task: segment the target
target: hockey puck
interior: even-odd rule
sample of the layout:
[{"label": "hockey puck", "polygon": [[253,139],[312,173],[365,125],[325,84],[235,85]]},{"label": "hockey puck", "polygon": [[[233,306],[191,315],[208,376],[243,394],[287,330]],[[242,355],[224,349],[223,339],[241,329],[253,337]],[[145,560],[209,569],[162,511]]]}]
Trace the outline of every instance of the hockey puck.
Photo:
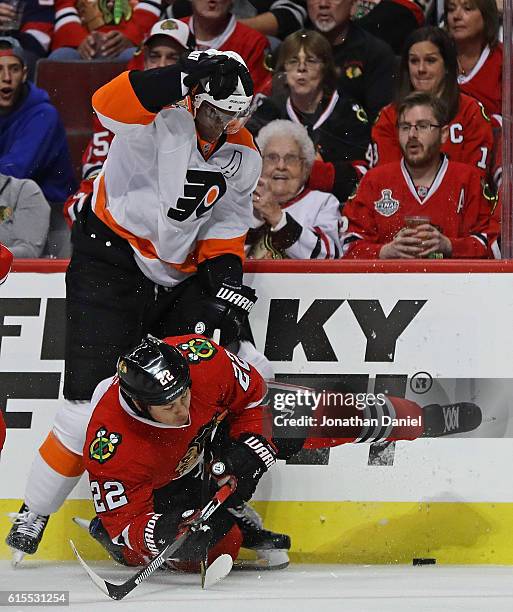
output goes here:
[{"label": "hockey puck", "polygon": [[436,559],[434,558],[414,558],[412,562],[414,566],[425,565],[432,565],[436,564]]}]

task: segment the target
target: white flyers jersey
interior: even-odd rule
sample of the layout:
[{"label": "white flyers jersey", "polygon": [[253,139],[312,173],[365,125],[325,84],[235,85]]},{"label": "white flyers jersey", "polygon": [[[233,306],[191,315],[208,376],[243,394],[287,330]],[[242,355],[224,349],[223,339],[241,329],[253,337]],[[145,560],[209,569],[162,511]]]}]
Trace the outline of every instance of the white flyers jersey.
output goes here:
[{"label": "white flyers jersey", "polygon": [[224,254],[234,254],[243,259],[245,235],[251,223],[252,213],[251,195],[261,173],[261,157],[248,130],[242,129],[237,134],[222,136],[208,157],[200,152],[193,117],[186,104],[168,107],[156,114],[144,108],[137,97],[126,72],[95,92],[93,106],[102,124],[115,134],[106,162],[94,185],[93,206],[95,214],[117,234],[126,239],[134,250],[139,267],[148,278],[161,285],[172,287],[194,272],[200,262]]}]

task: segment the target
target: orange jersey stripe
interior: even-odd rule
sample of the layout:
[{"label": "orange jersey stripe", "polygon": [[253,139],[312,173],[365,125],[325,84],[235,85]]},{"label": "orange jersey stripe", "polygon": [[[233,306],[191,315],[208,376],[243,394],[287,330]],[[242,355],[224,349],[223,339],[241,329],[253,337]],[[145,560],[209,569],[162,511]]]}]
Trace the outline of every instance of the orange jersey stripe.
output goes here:
[{"label": "orange jersey stripe", "polygon": [[112,216],[106,205],[107,200],[105,188],[104,176],[102,175],[99,181],[99,185],[94,202],[94,211],[98,218],[118,235],[126,240],[145,257],[152,259],[159,259],[154,246],[149,240],[143,238],[139,238],[118,224]]},{"label": "orange jersey stripe", "polygon": [[[198,263],[228,253],[234,254],[244,260],[244,251],[245,235],[230,239],[213,239],[199,240],[194,251],[188,255],[183,263],[167,263],[183,273],[195,273]],[[145,257],[151,259],[160,259],[151,241],[136,236],[118,224],[112,216],[106,205],[106,196],[104,178],[103,174],[100,178],[95,201],[94,211],[98,218],[118,235],[126,240],[139,252]]]},{"label": "orange jersey stripe", "polygon": [[123,73],[96,91],[93,95],[92,102],[95,110],[102,115],[119,122],[127,124],[136,124],[149,125],[154,119],[156,114],[149,111],[142,106],[131,85],[129,78],[129,71]]},{"label": "orange jersey stripe", "polygon": [[76,477],[81,475],[84,471],[83,461],[81,455],[77,455],[65,447],[51,431],[40,448],[39,452],[44,461],[55,471],[61,475],[67,477]]},{"label": "orange jersey stripe", "polygon": [[254,141],[252,134],[245,128],[241,128],[239,131],[233,134],[227,134],[227,142],[234,144],[242,145],[259,152],[259,150]]},{"label": "orange jersey stripe", "polygon": [[243,262],[244,258],[244,247],[246,236],[246,234],[235,238],[227,239],[213,239],[199,240],[196,249],[198,254],[197,261],[201,263],[206,260],[225,254],[233,254],[239,257]]}]

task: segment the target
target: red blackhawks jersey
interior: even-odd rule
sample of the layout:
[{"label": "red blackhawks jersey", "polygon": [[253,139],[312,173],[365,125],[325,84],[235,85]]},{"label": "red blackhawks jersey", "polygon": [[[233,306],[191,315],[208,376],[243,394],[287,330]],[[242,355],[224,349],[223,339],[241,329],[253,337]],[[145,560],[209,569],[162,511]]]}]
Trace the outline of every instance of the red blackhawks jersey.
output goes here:
[{"label": "red blackhawks jersey", "polygon": [[136,3],[127,14],[122,17],[119,25],[108,23],[109,17],[105,15],[99,0],[55,0],[55,23],[52,41],[52,49],[63,47],[72,47],[76,49],[91,31],[108,32],[112,30],[119,31],[129,39],[135,46],[140,45],[151,29],[154,23],[159,19],[161,12],[161,0],[142,0]]},{"label": "red blackhawks jersey", "polygon": [[177,428],[142,418],[133,412],[120,394],[117,377],[106,379],[97,386],[92,399],[93,412],[88,426],[84,452],[84,465],[88,472],[95,509],[112,539],[122,537],[124,542],[135,554],[150,558],[158,552],[152,539],[148,525],[155,519],[153,499],[153,491],[191,472],[201,461],[205,441],[225,415],[231,437],[236,440],[243,432],[263,434],[263,414],[260,404],[266,392],[266,386],[258,371],[243,360],[227,351],[212,341],[196,335],[165,338],[164,341],[180,350],[189,363],[192,383],[189,424]]},{"label": "red blackhawks jersey", "polygon": [[405,226],[404,216],[427,216],[432,224],[452,241],[452,258],[485,258],[489,256],[489,247],[494,237],[490,235],[490,216],[493,209],[484,196],[479,173],[469,165],[449,161],[444,157],[434,181],[424,197],[419,195],[403,160],[372,169],[364,176],[354,196],[348,200],[343,210],[347,220],[347,228],[342,237],[344,257],[357,258],[378,258],[381,247],[393,240],[394,236]]},{"label": "red blackhawks jersey", "polygon": [[500,43],[492,49],[487,45],[483,50],[476,64],[468,75],[458,75],[458,82],[463,93],[473,97],[483,104],[486,112],[489,116],[496,115],[502,116],[502,77],[503,47]]},{"label": "red blackhawks jersey", "polygon": [[[486,176],[490,161],[490,157],[493,146],[493,135],[490,121],[485,113],[481,104],[469,96],[461,94],[458,112],[449,125],[449,136],[446,142],[441,147],[442,152],[448,156],[450,160],[473,165],[478,169],[482,176]],[[372,166],[376,166],[400,160],[402,156],[398,138],[397,121],[397,114],[395,104],[390,104],[383,109],[377,119],[372,129],[370,151],[370,162]]]}]

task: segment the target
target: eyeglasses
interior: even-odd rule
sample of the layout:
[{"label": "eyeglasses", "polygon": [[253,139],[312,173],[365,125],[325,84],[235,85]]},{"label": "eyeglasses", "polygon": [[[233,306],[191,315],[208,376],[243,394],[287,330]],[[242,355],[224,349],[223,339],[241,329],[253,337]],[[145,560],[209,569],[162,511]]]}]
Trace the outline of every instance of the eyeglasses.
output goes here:
[{"label": "eyeglasses", "polygon": [[317,58],[311,57],[307,57],[302,63],[296,56],[284,62],[285,70],[294,70],[298,68],[301,63],[308,69],[312,69],[317,68],[321,63],[322,65],[322,60]]},{"label": "eyeglasses", "polygon": [[263,161],[268,164],[277,165],[282,159],[286,166],[296,166],[300,165],[304,158],[296,154],[288,154],[281,156],[276,153],[271,153],[263,155]]},{"label": "eyeglasses", "polygon": [[432,130],[436,128],[440,128],[441,126],[437,124],[433,124],[428,121],[420,121],[415,124],[411,124],[406,122],[402,122],[398,124],[398,128],[400,132],[404,134],[408,134],[412,128],[419,134],[425,134]]}]

